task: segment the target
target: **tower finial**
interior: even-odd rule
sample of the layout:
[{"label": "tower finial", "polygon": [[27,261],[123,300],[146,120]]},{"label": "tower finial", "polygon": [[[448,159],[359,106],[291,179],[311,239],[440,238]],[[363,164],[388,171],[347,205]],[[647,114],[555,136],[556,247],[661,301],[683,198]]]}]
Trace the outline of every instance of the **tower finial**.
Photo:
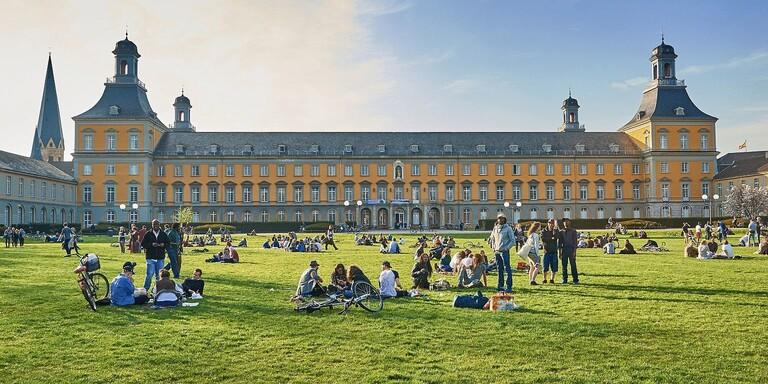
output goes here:
[{"label": "tower finial", "polygon": [[128,40],[128,26],[126,23],[125,28],[125,39]]},{"label": "tower finial", "polygon": [[661,43],[664,44],[664,35],[663,24],[661,27]]},{"label": "tower finial", "polygon": [[184,88],[182,85],[181,91],[181,95],[184,96]]},{"label": "tower finial", "polygon": [[569,98],[571,98],[571,89],[569,86]]}]

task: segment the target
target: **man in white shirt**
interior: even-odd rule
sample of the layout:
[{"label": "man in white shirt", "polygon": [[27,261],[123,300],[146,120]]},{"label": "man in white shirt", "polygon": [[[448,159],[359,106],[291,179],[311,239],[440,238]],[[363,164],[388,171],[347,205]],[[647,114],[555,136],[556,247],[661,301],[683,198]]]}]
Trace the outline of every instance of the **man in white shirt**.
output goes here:
[{"label": "man in white shirt", "polygon": [[397,297],[396,284],[396,279],[395,275],[391,269],[391,265],[389,261],[384,261],[382,264],[382,271],[379,277],[380,290],[382,297],[387,298]]},{"label": "man in white shirt", "polygon": [[603,246],[604,252],[606,254],[615,254],[615,244],[611,241],[610,241]]}]

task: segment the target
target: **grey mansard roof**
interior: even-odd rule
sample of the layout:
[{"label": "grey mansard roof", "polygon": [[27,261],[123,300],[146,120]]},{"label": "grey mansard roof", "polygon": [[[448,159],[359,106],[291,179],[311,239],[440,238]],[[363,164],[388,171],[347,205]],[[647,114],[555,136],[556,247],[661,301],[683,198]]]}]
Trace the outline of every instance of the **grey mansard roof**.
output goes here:
[{"label": "grey mansard roof", "polygon": [[[637,121],[652,119],[656,119],[705,120],[717,121],[717,118],[709,115],[700,110],[693,102],[690,98],[684,85],[677,85],[675,86],[656,86],[644,92],[642,98],[639,108],[633,119],[626,124],[623,129]],[[677,115],[675,109],[679,107],[684,108],[684,115]]]},{"label": "grey mansard roof", "polygon": [[759,173],[768,171],[768,153],[765,151],[753,151],[749,152],[737,152],[729,153],[717,159],[717,173],[714,178],[715,180],[756,175]]},{"label": "grey mansard roof", "polygon": [[[148,99],[146,91],[141,85],[133,83],[113,83],[107,82],[105,86],[102,96],[96,104],[86,112],[74,117],[75,119],[150,119],[162,125],[155,112],[153,111]],[[118,114],[110,114],[110,106],[118,106]]]},{"label": "grey mansard roof", "polygon": [[8,152],[0,151],[0,170],[47,178],[54,179],[66,182],[75,182],[74,178],[53,165],[43,161],[33,159]]},{"label": "grey mansard roof", "polygon": [[[636,153],[639,149],[627,134],[620,132],[168,132],[163,135],[155,150],[156,156],[211,156],[210,150],[213,143],[218,147],[215,156],[364,156],[368,157],[415,156],[540,155],[574,155],[577,144],[584,145],[584,155],[609,155],[610,144],[617,144],[619,153]],[[345,145],[352,145],[352,153],[344,153]],[[446,154],[444,145],[452,145],[452,151]],[[543,151],[545,145],[551,145],[551,152],[547,153]],[[279,153],[279,145],[285,145],[286,152]],[[184,153],[177,153],[177,145],[181,145]],[[379,145],[385,145],[385,152],[379,152]],[[418,152],[413,152],[411,145],[418,145]],[[518,152],[513,152],[511,145],[517,145]],[[313,145],[317,145],[318,153],[312,152]],[[483,144],[486,152],[478,151]]]}]

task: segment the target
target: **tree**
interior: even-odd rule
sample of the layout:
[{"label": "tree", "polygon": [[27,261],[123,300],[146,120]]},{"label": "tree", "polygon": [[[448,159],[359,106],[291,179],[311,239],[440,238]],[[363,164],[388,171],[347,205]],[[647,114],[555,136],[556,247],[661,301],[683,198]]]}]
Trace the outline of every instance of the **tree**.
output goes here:
[{"label": "tree", "polygon": [[186,224],[191,222],[193,217],[193,212],[191,208],[189,207],[180,207],[176,212],[175,217],[175,221],[182,224]]},{"label": "tree", "polygon": [[753,218],[761,214],[768,212],[768,187],[755,187],[742,184],[731,188],[723,205],[725,212],[729,215],[737,217]]}]

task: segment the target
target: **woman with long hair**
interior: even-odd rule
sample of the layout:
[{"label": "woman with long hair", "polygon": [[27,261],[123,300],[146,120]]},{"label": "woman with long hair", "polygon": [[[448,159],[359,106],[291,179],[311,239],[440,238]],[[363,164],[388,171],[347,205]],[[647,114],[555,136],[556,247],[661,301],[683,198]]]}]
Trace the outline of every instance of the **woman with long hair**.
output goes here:
[{"label": "woman with long hair", "polygon": [[539,222],[534,222],[531,226],[528,232],[528,241],[530,242],[531,246],[530,250],[527,256],[528,261],[530,266],[528,271],[530,283],[532,285],[538,285],[535,280],[540,268],[540,258],[538,254],[538,250],[541,242],[541,238],[538,232],[541,225]]},{"label": "woman with long hair", "polygon": [[429,289],[430,285],[429,283],[429,279],[432,273],[432,267],[430,263],[431,256],[427,253],[423,253],[420,257],[418,261],[414,266],[412,270],[412,276],[414,283],[414,288],[425,289]]},{"label": "woman with long hair", "polygon": [[125,253],[126,237],[126,231],[125,229],[122,225],[119,229],[118,236],[121,253]]},{"label": "woman with long hair", "polygon": [[347,281],[350,287],[356,282],[362,281],[371,284],[370,280],[363,272],[359,266],[352,264],[349,268],[347,275]]},{"label": "woman with long hair", "polygon": [[347,280],[347,272],[345,266],[339,262],[335,267],[330,277],[329,289],[332,290],[334,289],[339,292],[342,292],[346,290],[349,290],[350,286],[349,282]]}]

